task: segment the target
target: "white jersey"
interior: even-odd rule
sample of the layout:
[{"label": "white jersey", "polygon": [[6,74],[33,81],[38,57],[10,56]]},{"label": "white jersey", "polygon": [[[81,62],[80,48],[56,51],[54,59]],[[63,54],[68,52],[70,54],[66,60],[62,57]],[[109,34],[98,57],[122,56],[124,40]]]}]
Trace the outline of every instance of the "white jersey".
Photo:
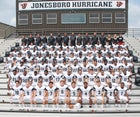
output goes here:
[{"label": "white jersey", "polygon": [[11,78],[10,83],[15,83],[16,80],[19,80],[19,76],[18,72],[15,76],[12,72],[10,75]]},{"label": "white jersey", "polygon": [[115,87],[110,87],[112,88],[109,87],[107,87],[105,88],[107,92],[107,96],[110,97],[110,96],[113,97],[114,95],[114,93]]},{"label": "white jersey", "polygon": [[110,57],[106,57],[106,58],[108,62],[108,64],[112,64],[113,58],[114,57],[108,58]]},{"label": "white jersey", "polygon": [[89,57],[90,56],[87,56],[88,62],[91,63],[92,63],[93,56]]},{"label": "white jersey", "polygon": [[24,64],[23,66],[19,65],[18,68],[20,73],[23,73],[24,69],[26,66]]},{"label": "white jersey", "polygon": [[22,87],[20,86],[16,87],[15,85],[12,89],[12,94],[15,96],[20,96],[21,91]]},{"label": "white jersey", "polygon": [[49,78],[50,74],[46,75],[44,74],[42,75],[43,79],[43,85],[48,86],[49,80]]},{"label": "white jersey", "polygon": [[73,73],[77,73],[78,71],[78,69],[79,65],[73,66],[75,65],[70,66],[72,67],[72,71]]},{"label": "white jersey", "polygon": [[102,69],[105,71],[109,71],[109,64],[102,64],[103,69],[102,67]]},{"label": "white jersey", "polygon": [[118,93],[119,91],[119,96],[125,96],[125,94],[127,90],[127,88],[126,87],[122,88],[119,86],[118,88],[117,86]]},{"label": "white jersey", "polygon": [[89,78],[88,83],[91,87],[92,86],[94,85],[94,79],[96,75],[97,74],[88,74]]},{"label": "white jersey", "polygon": [[32,91],[33,87],[32,86],[28,87],[24,86],[23,89],[25,96],[31,96],[32,95]]},{"label": "white jersey", "polygon": [[78,63],[81,64],[84,58],[85,57],[77,57]]},{"label": "white jersey", "polygon": [[110,74],[111,82],[112,83],[117,83],[118,78],[119,78],[117,74],[111,75],[113,74]]},{"label": "white jersey", "polygon": [[126,75],[122,73],[121,75],[122,77],[121,81],[124,82],[128,82],[128,81],[130,74],[125,73],[127,74]]},{"label": "white jersey", "polygon": [[40,71],[44,71],[46,66],[46,64],[39,64],[40,70]]},{"label": "white jersey", "polygon": [[65,97],[66,93],[66,91],[67,85],[63,85],[65,86],[58,86],[59,92],[59,97]]},{"label": "white jersey", "polygon": [[73,97],[77,97],[78,95],[78,87],[73,88],[73,87],[70,86],[69,88],[70,90],[70,96]]},{"label": "white jersey", "polygon": [[102,63],[103,61],[103,57],[97,57],[97,61],[98,63]]},{"label": "white jersey", "polygon": [[99,88],[96,84],[93,88],[93,89],[96,93],[96,96],[102,96],[102,93],[104,90],[103,84],[102,86],[101,84]]},{"label": "white jersey", "polygon": [[95,64],[92,65],[94,72],[97,72],[100,66],[100,64],[94,65]]},{"label": "white jersey", "polygon": [[80,88],[82,92],[82,97],[89,97],[90,91],[91,89],[92,88],[88,86],[87,88],[82,87]]},{"label": "white jersey", "polygon": [[66,74],[68,67],[67,63],[66,65],[62,64],[62,68],[64,74],[65,72]]},{"label": "white jersey", "polygon": [[44,92],[45,88],[44,86],[41,87],[37,86],[35,87],[37,94],[36,92],[36,96],[42,96],[43,97],[44,96]]},{"label": "white jersey", "polygon": [[33,85],[37,85],[38,81],[40,75],[39,74],[35,75],[34,74],[32,75],[33,81]]},{"label": "white jersey", "polygon": [[28,73],[27,75],[22,74],[23,75],[20,75],[21,80],[22,78],[22,86],[26,86],[25,85],[29,77]]},{"label": "white jersey", "polygon": [[105,72],[103,76],[100,72],[98,75],[100,79],[101,82],[106,83],[106,79],[107,75],[106,76]]},{"label": "white jersey", "polygon": [[55,74],[57,73],[53,74],[54,76],[54,80],[57,86],[58,83],[60,83],[60,81],[62,74]]},{"label": "white jersey", "polygon": [[81,66],[84,73],[88,72],[88,65],[84,66],[83,67],[83,63]]},{"label": "white jersey", "polygon": [[53,98],[55,94],[56,87],[54,87],[50,88],[49,86],[46,88],[48,92],[48,97]]},{"label": "white jersey", "polygon": [[58,65],[53,66],[51,63],[50,67],[52,72],[55,73],[57,69]]},{"label": "white jersey", "polygon": [[77,74],[77,84],[78,86],[82,86],[84,81],[83,76],[85,75],[83,74],[79,75],[81,74]]},{"label": "white jersey", "polygon": [[72,81],[73,75],[74,74],[67,75],[69,74],[65,74],[66,79],[66,83],[69,87],[70,86]]}]

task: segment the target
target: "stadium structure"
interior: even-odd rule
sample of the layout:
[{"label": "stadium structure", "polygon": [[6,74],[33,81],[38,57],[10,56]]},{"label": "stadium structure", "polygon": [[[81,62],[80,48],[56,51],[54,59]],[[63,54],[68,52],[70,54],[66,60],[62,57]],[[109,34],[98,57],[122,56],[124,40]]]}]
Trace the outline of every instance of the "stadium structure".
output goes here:
[{"label": "stadium structure", "polygon": [[[88,0],[86,1],[72,0],[16,0],[16,27],[13,27],[6,24],[0,23],[0,101],[0,112],[21,112],[68,113],[140,113],[140,100],[139,96],[140,84],[140,50],[139,52],[140,37],[135,36],[134,30],[128,30],[128,0]],[[51,84],[54,84],[54,89],[51,90]],[[125,89],[119,86],[125,84]],[[76,85],[75,90],[71,85]],[[102,77],[101,73],[105,74],[104,78]],[[19,35],[21,34],[25,35],[22,37]],[[110,83],[114,88],[112,90]],[[55,97],[51,97],[53,93]],[[81,71],[82,75],[78,72]],[[69,35],[63,35],[64,33]]]},{"label": "stadium structure", "polygon": [[127,32],[128,24],[128,0],[110,0],[112,1],[104,0],[61,0],[30,0],[17,0],[16,5],[16,16],[17,32],[27,32],[25,31],[32,32],[44,33],[53,32],[66,32],[85,33],[83,32],[93,33],[94,31],[98,32],[115,33],[113,32],[123,33]]}]

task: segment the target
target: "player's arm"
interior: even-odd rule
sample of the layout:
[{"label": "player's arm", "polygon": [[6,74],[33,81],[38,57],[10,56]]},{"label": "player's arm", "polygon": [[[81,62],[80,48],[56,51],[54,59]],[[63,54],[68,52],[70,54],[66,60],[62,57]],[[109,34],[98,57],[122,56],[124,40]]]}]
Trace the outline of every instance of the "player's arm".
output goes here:
[{"label": "player's arm", "polygon": [[114,92],[115,100],[119,101],[120,100],[119,95],[119,90],[118,89],[114,89]]},{"label": "player's arm", "polygon": [[45,87],[44,92],[44,99],[48,97],[48,91]]},{"label": "player's arm", "polygon": [[106,95],[106,90],[103,86],[102,91],[102,96],[105,97]]},{"label": "player's arm", "polygon": [[8,75],[8,84],[7,85],[9,91],[10,89],[10,83],[11,79],[12,79],[10,75]]},{"label": "player's arm", "polygon": [[35,96],[37,95],[37,89],[35,88],[33,88],[31,92],[31,97],[32,99],[36,97]]}]

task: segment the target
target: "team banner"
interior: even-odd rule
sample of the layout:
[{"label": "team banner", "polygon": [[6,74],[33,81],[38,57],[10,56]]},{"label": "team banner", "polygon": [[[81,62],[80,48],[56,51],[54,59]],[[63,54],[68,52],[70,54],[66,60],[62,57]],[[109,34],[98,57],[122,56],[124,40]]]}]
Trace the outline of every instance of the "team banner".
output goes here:
[{"label": "team banner", "polygon": [[125,9],[125,0],[101,0],[103,1],[97,0],[99,1],[95,0],[88,0],[86,1],[48,1],[32,2],[19,2],[19,11],[34,10],[57,10],[68,9],[66,10],[73,9]]}]

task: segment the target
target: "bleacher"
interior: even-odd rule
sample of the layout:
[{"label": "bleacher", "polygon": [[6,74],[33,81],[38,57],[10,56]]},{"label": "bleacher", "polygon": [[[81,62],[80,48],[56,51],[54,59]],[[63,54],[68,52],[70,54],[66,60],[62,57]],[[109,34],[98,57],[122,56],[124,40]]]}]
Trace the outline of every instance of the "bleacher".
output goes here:
[{"label": "bleacher", "polygon": [[[12,112],[17,111],[15,112],[22,111],[40,112],[63,112],[61,113],[70,112],[83,112],[87,113],[91,112],[95,112],[93,108],[89,108],[85,106],[85,108],[75,109],[64,108],[64,107],[60,105],[59,108],[54,108],[52,107],[54,106],[50,105],[46,108],[41,106],[43,105],[39,104],[35,107],[29,107],[31,106],[27,104],[26,107],[25,107],[21,109],[18,105],[19,104],[10,104],[10,96],[7,95],[7,83],[8,79],[6,77],[6,73],[9,72],[5,70],[5,63],[1,63],[0,66],[0,106],[0,111],[10,111]],[[135,77],[140,76],[136,73],[138,72],[137,70],[140,65],[139,61],[138,62],[135,62],[134,60],[134,68],[135,72],[133,76],[132,77],[132,94],[130,94],[130,98],[131,98],[128,108],[128,112],[132,113],[133,112],[140,112],[140,97],[139,99],[140,93],[140,87],[135,85]],[[6,51],[10,51],[11,49],[11,47],[15,46],[16,41],[17,42],[19,43],[22,41],[19,39],[9,39],[2,41],[0,44],[2,45],[0,49],[1,51],[1,55],[4,56]],[[101,110],[99,107],[96,111],[96,113],[102,113],[100,112],[107,113],[117,113],[126,112],[126,111],[124,107],[126,106],[123,103],[120,109],[117,108],[119,107],[114,107],[114,103],[110,104],[109,105],[109,106],[104,108],[104,110]],[[133,53],[135,56],[139,56],[138,50],[139,49],[137,45],[136,47],[138,48],[134,48],[134,44],[131,42],[129,38],[125,39],[126,43],[129,47],[129,49],[132,49]],[[136,44],[137,42],[136,40],[136,42],[134,41]],[[138,57],[138,61],[139,59],[139,57]]]},{"label": "bleacher", "polygon": [[15,33],[15,27],[13,26],[11,26],[7,24],[0,22],[0,39],[6,38],[10,36],[11,34]]}]

